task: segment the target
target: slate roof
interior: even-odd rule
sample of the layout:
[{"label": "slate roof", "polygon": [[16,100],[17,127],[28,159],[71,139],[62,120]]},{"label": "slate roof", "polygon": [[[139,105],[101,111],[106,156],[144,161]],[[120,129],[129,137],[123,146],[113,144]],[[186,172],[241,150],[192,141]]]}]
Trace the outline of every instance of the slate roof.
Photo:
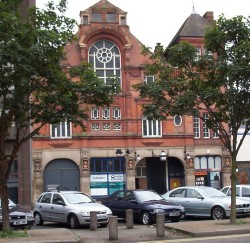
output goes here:
[{"label": "slate roof", "polygon": [[211,24],[208,20],[196,13],[192,13],[185,21],[170,43],[169,46],[176,44],[177,40],[181,37],[204,37],[204,31],[206,26],[211,25]]}]

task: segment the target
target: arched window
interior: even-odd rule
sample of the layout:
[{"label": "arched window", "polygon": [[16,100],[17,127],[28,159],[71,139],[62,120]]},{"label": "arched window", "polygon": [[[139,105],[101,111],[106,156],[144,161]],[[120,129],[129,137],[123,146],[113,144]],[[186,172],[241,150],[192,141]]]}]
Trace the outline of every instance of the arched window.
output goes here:
[{"label": "arched window", "polygon": [[118,85],[121,85],[121,59],[120,52],[118,48],[113,42],[106,40],[99,40],[92,45],[89,50],[89,63],[92,64],[98,78],[103,79],[104,83],[108,84],[112,83],[114,79],[115,79]]}]

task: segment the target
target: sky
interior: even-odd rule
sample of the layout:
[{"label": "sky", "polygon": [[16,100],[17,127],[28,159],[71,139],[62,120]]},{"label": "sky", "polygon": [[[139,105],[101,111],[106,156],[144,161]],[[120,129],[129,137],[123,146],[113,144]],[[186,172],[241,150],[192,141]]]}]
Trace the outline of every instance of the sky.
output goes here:
[{"label": "sky", "polygon": [[[165,47],[168,45],[186,19],[192,13],[194,5],[195,12],[203,16],[208,11],[213,11],[215,20],[222,14],[224,14],[226,18],[231,18],[237,16],[237,15],[250,16],[250,0],[110,0],[108,1],[127,13],[127,23],[130,28],[130,32],[141,42],[147,46],[154,49],[156,43],[160,43]],[[67,9],[68,7],[67,16],[74,19],[80,24],[79,12],[85,10],[99,1],[100,0],[68,0]],[[36,0],[37,8],[43,8],[47,0]],[[53,1],[58,2],[58,0]]]}]

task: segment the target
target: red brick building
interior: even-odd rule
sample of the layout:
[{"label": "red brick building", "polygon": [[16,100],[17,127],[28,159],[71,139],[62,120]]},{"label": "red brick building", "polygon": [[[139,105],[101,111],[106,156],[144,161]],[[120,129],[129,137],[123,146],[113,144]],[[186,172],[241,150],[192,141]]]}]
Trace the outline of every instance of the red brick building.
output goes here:
[{"label": "red brick building", "polygon": [[[33,161],[34,165],[33,184],[33,200],[43,191],[58,186],[62,190],[80,190],[90,194],[95,197],[101,197],[106,196],[121,188],[142,188],[153,189],[160,193],[181,185],[198,185],[202,184],[219,188],[230,183],[229,168],[224,166],[224,160],[227,155],[219,139],[197,117],[179,116],[169,117],[166,121],[148,120],[143,115],[141,108],[145,101],[140,98],[138,92],[132,89],[132,85],[139,82],[154,82],[154,77],[145,75],[144,70],[145,64],[149,63],[149,59],[141,54],[143,44],[131,33],[127,24],[127,13],[105,0],[102,0],[80,13],[81,22],[77,34],[79,40],[66,46],[67,59],[61,64],[65,67],[79,65],[81,61],[88,62],[92,64],[99,78],[108,84],[110,77],[116,77],[121,87],[121,93],[115,97],[114,102],[110,107],[93,107],[89,114],[86,133],[66,122],[54,125],[47,125],[38,136],[33,139]],[[201,55],[203,51],[204,26],[213,21],[212,13],[206,13],[203,17],[193,12],[187,19],[170,44],[171,46],[181,40],[187,40],[199,48]],[[214,176],[219,176],[219,180],[214,181]]]}]

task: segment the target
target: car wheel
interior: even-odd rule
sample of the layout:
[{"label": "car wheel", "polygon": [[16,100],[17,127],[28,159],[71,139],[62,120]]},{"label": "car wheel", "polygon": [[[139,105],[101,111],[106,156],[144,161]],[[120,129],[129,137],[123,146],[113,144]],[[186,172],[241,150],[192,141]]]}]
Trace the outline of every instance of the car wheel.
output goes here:
[{"label": "car wheel", "polygon": [[69,218],[69,224],[70,228],[75,229],[79,228],[79,221],[76,215],[72,214],[71,214]]},{"label": "car wheel", "polygon": [[39,226],[43,225],[43,221],[44,222],[41,215],[38,213],[36,213],[34,214],[35,224]]},{"label": "car wheel", "polygon": [[212,210],[212,218],[215,220],[220,220],[225,218],[225,212],[223,208],[219,206],[215,206]]},{"label": "car wheel", "polygon": [[152,222],[151,217],[151,216],[149,212],[146,211],[142,213],[142,215],[141,220],[144,225],[148,225],[151,224],[151,220]]}]

